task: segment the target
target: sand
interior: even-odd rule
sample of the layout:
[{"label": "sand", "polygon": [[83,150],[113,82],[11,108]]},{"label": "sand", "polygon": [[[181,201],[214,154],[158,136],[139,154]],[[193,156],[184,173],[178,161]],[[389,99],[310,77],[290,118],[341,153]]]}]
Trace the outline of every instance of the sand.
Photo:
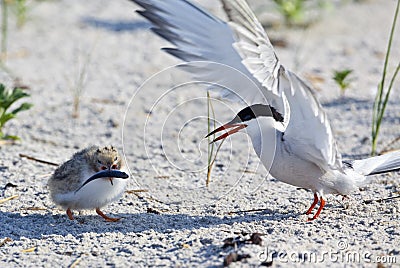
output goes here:
[{"label": "sand", "polygon": [[[30,101],[35,106],[6,125],[5,132],[21,136],[21,141],[14,145],[1,145],[0,185],[2,189],[9,183],[17,187],[8,187],[0,192],[0,199],[18,195],[13,199],[0,204],[0,266],[5,267],[98,267],[102,266],[123,267],[165,266],[172,267],[209,267],[222,266],[225,256],[234,252],[245,258],[232,264],[232,267],[271,265],[278,267],[301,265],[340,267],[344,265],[376,267],[375,261],[382,261],[386,267],[400,262],[400,243],[399,198],[367,204],[363,201],[397,196],[400,189],[399,173],[375,176],[370,184],[343,201],[340,197],[330,196],[320,219],[307,223],[304,213],[313,200],[311,192],[284,184],[266,175],[246,135],[238,134],[225,142],[214,167],[209,188],[205,187],[207,158],[207,103],[205,91],[192,84],[171,93],[167,90],[189,78],[177,68],[162,70],[180,62],[159,50],[167,44],[148,30],[149,24],[133,11],[138,7],[128,1],[63,1],[29,2],[28,22],[19,30],[11,20],[8,44],[9,55],[6,64],[12,74],[0,70],[0,81],[10,86],[15,76],[29,87]],[[342,4],[323,12],[321,19],[306,30],[281,27],[270,30],[271,37],[285,39],[288,46],[276,49],[283,64],[314,84],[331,121],[339,148],[345,158],[366,157],[370,151],[371,108],[381,73],[395,1],[372,0]],[[67,161],[74,152],[91,144],[112,145],[124,152],[131,175],[127,193],[118,201],[103,208],[105,213],[123,219],[116,223],[107,223],[93,211],[84,211],[72,221],[51,202],[46,184],[55,167],[19,156],[23,154],[56,163]],[[399,136],[400,110],[399,85],[397,81],[382,125],[378,149],[383,150],[389,142]],[[345,98],[340,98],[339,88],[331,79],[333,70],[353,69],[351,87],[347,90]],[[230,119],[240,106],[213,101],[218,125]],[[80,74],[84,76],[78,118],[73,118],[73,100]],[[398,27],[393,46],[391,70],[400,57],[400,33]],[[256,12],[267,23],[277,18],[276,13],[264,9]],[[199,1],[218,15],[223,14],[214,1]],[[247,241],[253,233],[261,233],[262,244]],[[252,6],[260,5],[263,1],[251,1]],[[232,244],[223,241],[234,237]],[[398,142],[390,148],[400,148]]]}]

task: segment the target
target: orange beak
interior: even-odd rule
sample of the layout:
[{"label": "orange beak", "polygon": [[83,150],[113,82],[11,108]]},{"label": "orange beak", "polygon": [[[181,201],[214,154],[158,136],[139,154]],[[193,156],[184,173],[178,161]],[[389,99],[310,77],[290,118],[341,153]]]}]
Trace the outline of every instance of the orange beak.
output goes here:
[{"label": "orange beak", "polygon": [[228,123],[216,129],[208,134],[205,138],[206,138],[212,135],[221,131],[231,129],[225,133],[217,138],[210,142],[210,144],[225,138],[233,134],[238,132],[240,130],[247,127],[247,125],[245,124],[232,124]]}]

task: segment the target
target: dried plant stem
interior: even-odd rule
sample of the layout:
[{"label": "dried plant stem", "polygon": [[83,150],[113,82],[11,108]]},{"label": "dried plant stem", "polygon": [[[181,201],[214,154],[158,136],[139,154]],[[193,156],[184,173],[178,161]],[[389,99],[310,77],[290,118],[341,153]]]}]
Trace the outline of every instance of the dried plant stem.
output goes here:
[{"label": "dried plant stem", "polygon": [[[211,173],[218,154],[225,140],[225,139],[221,141],[221,142],[218,146],[215,152],[215,156],[214,154],[213,156],[215,145],[214,143],[211,143],[211,138],[215,140],[215,135],[212,135],[212,137],[210,136],[206,139],[208,139],[208,159],[207,176],[206,185],[208,188],[211,178]],[[211,131],[211,123],[210,112],[211,110],[213,125],[213,129],[216,129],[215,113],[211,100],[210,96],[209,91],[207,91],[207,95],[208,121],[208,133],[212,132]]]},{"label": "dried plant stem", "polygon": [[225,140],[222,140],[220,144],[218,146],[215,154],[214,157],[210,163],[209,162],[207,177],[206,186],[208,186],[210,181],[211,174],[212,168],[216,159],[217,156],[219,152],[221,147]]},{"label": "dried plant stem", "polygon": [[87,67],[89,59],[89,53],[82,67],[80,68],[77,80],[76,79],[73,95],[73,110],[72,117],[74,118],[78,118],[79,116],[80,101],[84,90],[87,73]]},{"label": "dried plant stem", "polygon": [[[81,98],[84,92],[86,85],[88,73],[88,68],[91,62],[91,60],[92,54],[95,48],[96,43],[94,43],[94,44],[90,51],[84,55],[82,66],[81,64],[79,64],[79,68],[77,71],[76,78],[72,85],[73,101],[73,106],[72,117],[74,118],[78,118],[80,109]],[[78,57],[78,61],[79,63],[79,59]]]},{"label": "dried plant stem", "polygon": [[378,86],[377,94],[374,103],[373,107],[372,130],[371,129],[372,142],[371,155],[374,155],[376,152],[377,143],[380,127],[389,98],[390,93],[397,75],[400,69],[400,62],[399,62],[391,79],[387,90],[384,98],[384,88],[386,77],[387,72],[387,68],[390,56],[391,49],[394,33],[399,11],[400,0],[398,0],[394,17],[391,28],[388,45],[386,53],[384,65],[383,69],[382,78]]},{"label": "dried plant stem", "polygon": [[265,211],[270,209],[267,208],[260,208],[256,209],[243,210],[235,211],[231,211],[227,213],[228,215],[237,214],[243,213],[256,212]]},{"label": "dried plant stem", "polygon": [[1,199],[0,200],[0,204],[4,203],[11,200],[15,199],[19,197],[19,195],[14,195],[7,198]]},{"label": "dried plant stem", "polygon": [[69,267],[70,268],[78,267],[77,266],[80,262],[85,254],[81,254]]},{"label": "dried plant stem", "polygon": [[33,247],[29,248],[21,250],[22,253],[28,253],[33,252],[38,248],[36,247]]},{"label": "dried plant stem", "polygon": [[379,154],[383,154],[388,152],[394,149],[390,148],[396,143],[399,141],[400,141],[400,136],[399,136],[397,137],[384,146],[384,147],[379,153]]},{"label": "dried plant stem", "polygon": [[381,202],[395,199],[400,198],[400,196],[395,196],[393,197],[383,198],[375,200],[367,200],[363,202],[366,204],[370,204],[374,202]]},{"label": "dried plant stem", "polygon": [[125,193],[130,194],[140,193],[144,192],[148,192],[148,190],[146,189],[138,189],[136,190],[126,190]]},{"label": "dried plant stem", "polygon": [[16,141],[14,140],[0,140],[0,146],[5,145],[11,145],[16,144]]},{"label": "dried plant stem", "polygon": [[[211,137],[207,137],[208,143],[208,159],[207,176],[206,185],[208,188],[210,181],[212,168],[215,161],[216,156],[221,146],[222,142],[221,143],[217,149],[215,157],[213,158],[214,147],[214,143],[211,143]],[[207,91],[207,111],[208,129],[208,133],[212,132],[211,131],[211,125],[210,110],[212,114],[213,127],[215,129],[216,125],[215,120],[215,113],[211,100],[209,91]],[[215,135],[213,135],[214,139]]]},{"label": "dried plant stem", "polygon": [[19,156],[23,158],[27,158],[27,159],[41,163],[50,165],[55,166],[59,166],[59,164],[52,162],[51,162],[44,160],[39,159],[25,154],[20,153]]}]

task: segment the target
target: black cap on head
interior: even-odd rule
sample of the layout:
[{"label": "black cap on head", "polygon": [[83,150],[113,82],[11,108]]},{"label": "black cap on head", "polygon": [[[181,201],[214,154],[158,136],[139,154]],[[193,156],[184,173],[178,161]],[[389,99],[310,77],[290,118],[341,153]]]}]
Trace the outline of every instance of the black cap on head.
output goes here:
[{"label": "black cap on head", "polygon": [[268,117],[272,117],[278,122],[283,122],[284,119],[282,115],[273,107],[268,105],[260,104],[255,104],[250,106],[249,106],[241,110],[237,115],[231,122],[232,123],[236,123],[249,121],[256,118],[264,116]]}]

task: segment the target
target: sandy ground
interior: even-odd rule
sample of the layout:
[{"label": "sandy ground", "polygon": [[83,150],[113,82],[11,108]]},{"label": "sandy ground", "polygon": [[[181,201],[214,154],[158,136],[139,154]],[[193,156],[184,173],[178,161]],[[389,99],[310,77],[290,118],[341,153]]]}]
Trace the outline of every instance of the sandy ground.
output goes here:
[{"label": "sandy ground", "polygon": [[[339,267],[344,265],[376,267],[379,260],[387,267],[400,262],[400,199],[367,204],[363,201],[396,196],[400,190],[399,173],[376,176],[372,183],[343,202],[340,197],[330,196],[320,219],[307,223],[304,213],[312,201],[312,193],[281,183],[266,175],[245,134],[237,135],[226,141],[216,162],[210,186],[206,189],[207,142],[203,138],[207,131],[206,93],[194,84],[161,96],[169,89],[188,78],[174,67],[156,75],[139,88],[147,79],[178,61],[158,49],[166,43],[148,31],[149,25],[134,12],[136,6],[128,1],[89,1],[67,0],[36,2],[30,4],[26,26],[18,30],[10,23],[8,68],[12,71],[12,75],[0,70],[0,81],[11,86],[13,75],[30,87],[32,110],[21,114],[4,128],[7,133],[19,135],[22,139],[17,145],[0,147],[0,199],[17,195],[15,199],[0,204],[0,267],[41,267],[83,267],[198,266],[207,267],[222,266],[225,256],[233,252],[250,256],[236,263],[232,267],[267,265],[279,266],[298,265],[303,261],[312,265]],[[288,47],[276,49],[284,66],[311,80],[330,117],[343,156],[351,158],[366,156],[370,149],[370,131],[372,102],[381,72],[395,1],[387,0],[373,0],[341,5],[324,13],[320,21],[305,30],[281,28],[270,30],[271,37],[285,39]],[[145,190],[145,192],[127,192],[122,199],[104,208],[105,213],[124,218],[116,223],[108,223],[91,211],[82,212],[73,222],[50,201],[46,183],[55,167],[20,157],[20,153],[57,163],[65,161],[76,151],[91,144],[112,145],[124,151],[131,174],[128,190]],[[400,98],[398,82],[391,97],[381,132],[379,150],[398,136],[400,131]],[[339,89],[331,78],[334,69],[353,69],[353,82],[344,99],[339,99]],[[80,73],[86,74],[79,118],[72,118],[73,93]],[[229,120],[238,106],[214,101],[218,122]],[[261,233],[262,244],[236,242],[236,248],[223,241],[230,238],[245,241],[254,233]],[[398,29],[393,51],[393,59],[400,59],[400,32]],[[213,11],[221,15],[219,7],[212,1],[201,1]],[[257,14],[268,22],[270,12],[258,9]],[[262,1],[250,1],[254,7]],[[4,188],[9,182],[17,186]]]}]

